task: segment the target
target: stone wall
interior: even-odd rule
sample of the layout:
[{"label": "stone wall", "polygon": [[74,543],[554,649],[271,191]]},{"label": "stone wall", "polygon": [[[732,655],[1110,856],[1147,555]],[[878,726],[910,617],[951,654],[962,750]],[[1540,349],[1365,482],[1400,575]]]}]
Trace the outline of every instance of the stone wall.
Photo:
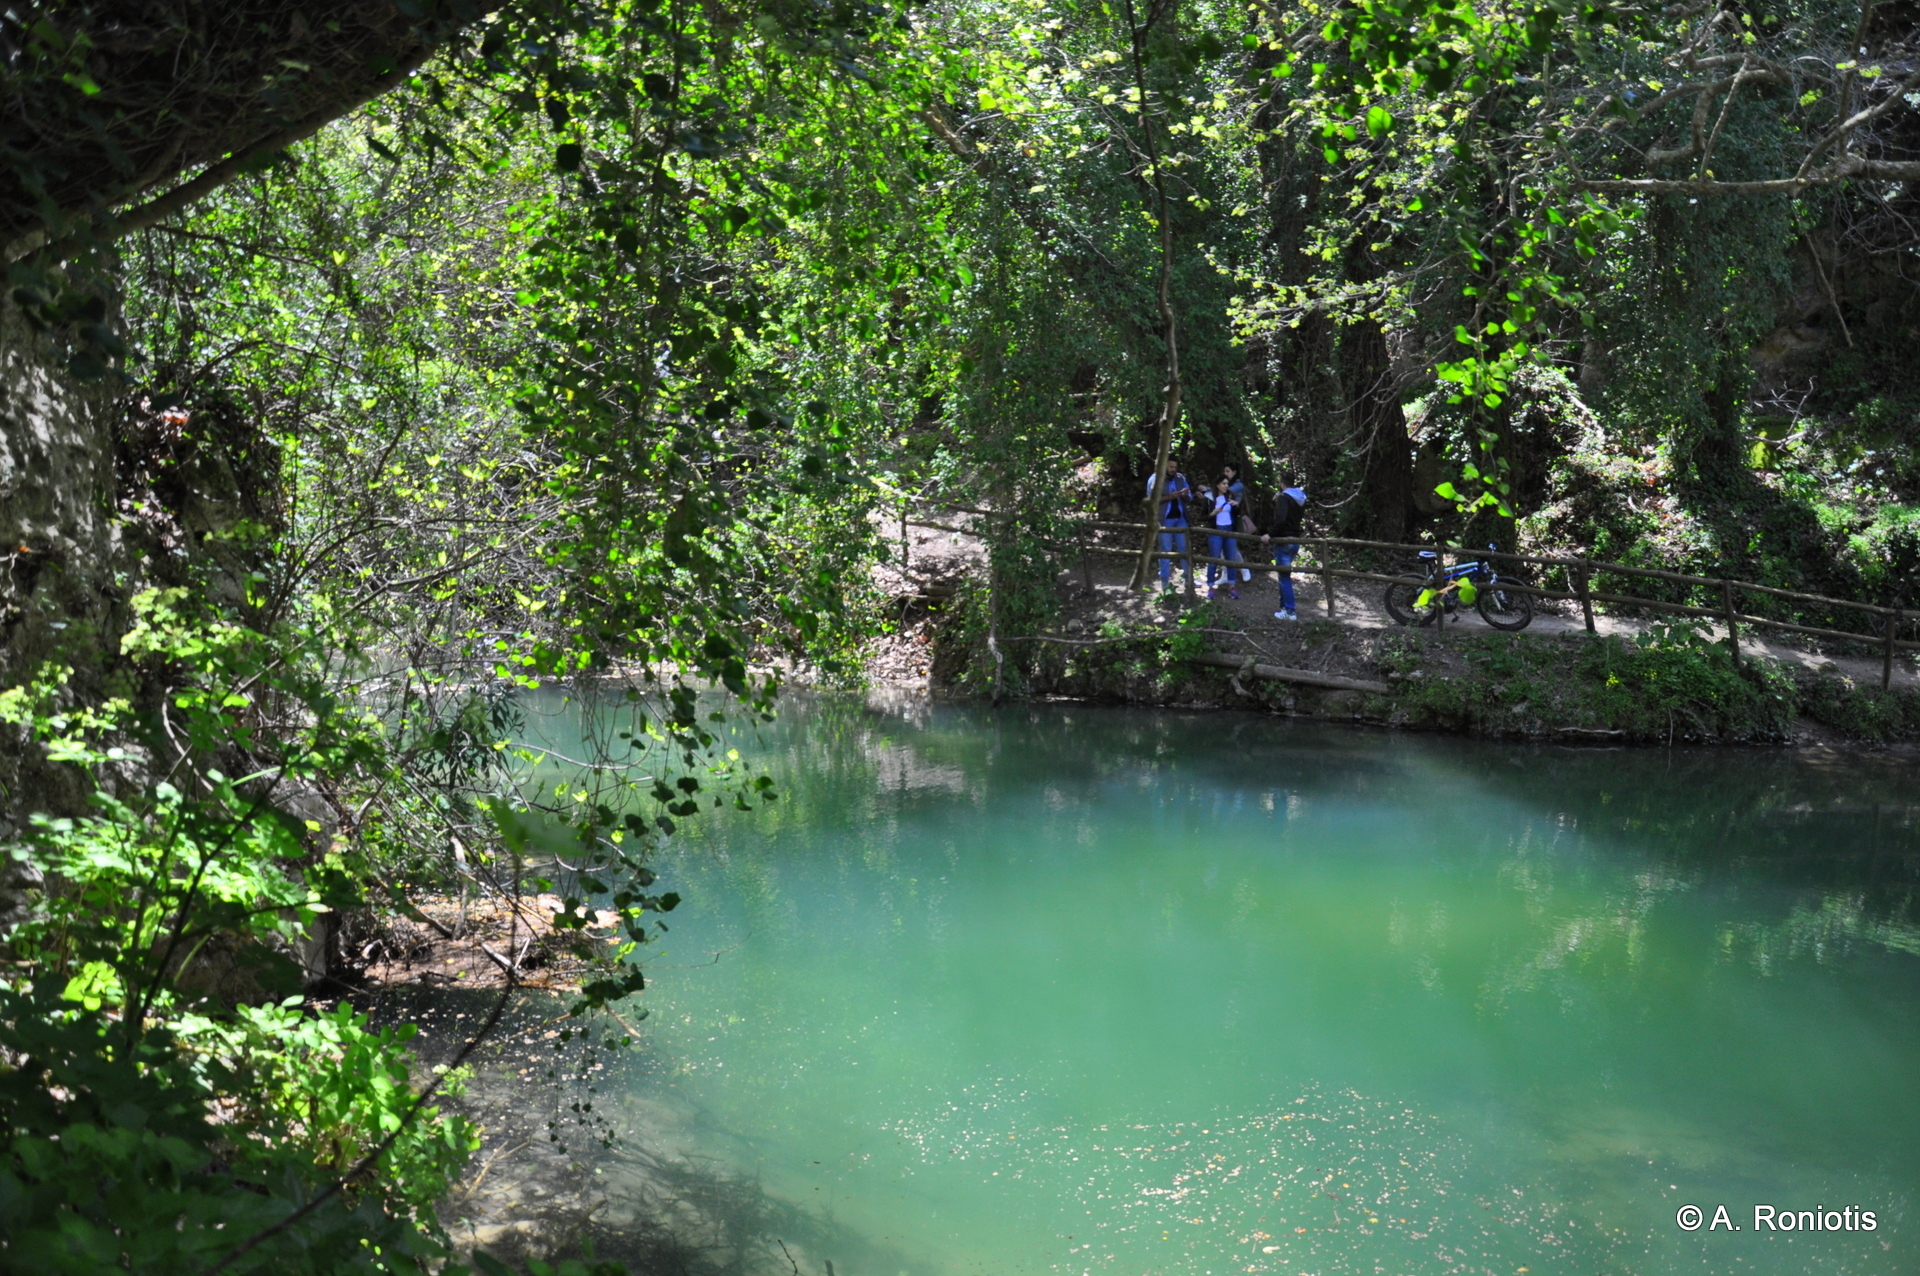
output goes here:
[{"label": "stone wall", "polygon": [[[71,695],[86,700],[99,695],[119,636],[128,624],[127,602],[132,567],[115,510],[114,432],[121,395],[110,380],[83,384],[66,373],[63,354],[45,334],[35,332],[11,301],[0,301],[0,552],[7,568],[0,582],[0,687],[24,684],[46,661],[74,666]],[[40,764],[38,751],[16,736],[0,742],[0,839],[11,835],[25,809],[77,814],[86,796],[74,780]]]}]

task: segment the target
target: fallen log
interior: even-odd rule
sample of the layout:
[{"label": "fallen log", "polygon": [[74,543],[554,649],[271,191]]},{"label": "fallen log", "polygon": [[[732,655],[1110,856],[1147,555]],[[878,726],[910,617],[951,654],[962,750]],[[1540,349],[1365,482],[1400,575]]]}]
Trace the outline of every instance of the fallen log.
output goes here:
[{"label": "fallen log", "polygon": [[1190,658],[1195,663],[1236,670],[1244,675],[1305,685],[1386,695],[1391,690],[1385,682],[1349,678],[1325,673],[1254,662],[1245,657],[1213,653],[1205,653]]}]

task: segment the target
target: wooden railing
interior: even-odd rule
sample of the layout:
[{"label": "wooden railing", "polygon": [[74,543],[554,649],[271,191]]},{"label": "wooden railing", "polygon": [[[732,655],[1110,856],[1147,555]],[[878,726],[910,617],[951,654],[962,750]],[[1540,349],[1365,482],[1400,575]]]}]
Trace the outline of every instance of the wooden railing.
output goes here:
[{"label": "wooden railing", "polygon": [[[1702,576],[1584,558],[1507,552],[1453,545],[1415,545],[1350,538],[1298,536],[1286,542],[1316,549],[1320,562],[1316,565],[1294,564],[1290,571],[1322,579],[1329,618],[1336,614],[1335,579],[1388,584],[1408,580],[1408,576],[1334,566],[1331,551],[1342,549],[1383,551],[1413,555],[1425,550],[1460,559],[1493,561],[1564,568],[1572,589],[1557,590],[1518,580],[1502,586],[1539,598],[1579,603],[1587,632],[1595,632],[1595,603],[1705,618],[1725,624],[1733,657],[1738,662],[1740,624],[1879,647],[1883,656],[1882,685],[1889,688],[1897,650],[1920,650],[1920,642],[1898,637],[1901,624],[1920,621],[1920,611],[1882,606],[1729,579]],[[1824,609],[1860,613],[1878,620],[1877,631],[1865,633],[1806,624],[1743,612],[1738,605],[1742,594],[1771,597]],[[1658,580],[1718,594],[1717,606],[1705,606],[1591,588],[1596,574]],[[1083,553],[1139,557],[1139,548],[1098,545],[1087,533],[1128,532],[1136,541],[1149,530],[1146,524],[1084,520],[1078,546]],[[1238,560],[1199,554],[1189,539],[1189,552],[1154,550],[1152,557],[1278,573],[1279,565],[1249,557]],[[1202,527],[1166,530],[1193,538],[1216,536],[1259,545],[1260,535]],[[1191,570],[1187,572],[1187,589],[1192,591]]]},{"label": "wooden railing", "polygon": [[[1920,642],[1897,636],[1902,623],[1920,624],[1920,610],[1888,607],[1725,578],[1701,576],[1585,558],[1520,553],[1442,544],[1426,545],[1303,535],[1284,542],[1318,550],[1319,565],[1293,563],[1289,571],[1322,579],[1328,617],[1336,616],[1335,579],[1390,584],[1409,580],[1409,573],[1390,574],[1333,565],[1330,551],[1341,549],[1384,551],[1414,556],[1426,550],[1460,559],[1487,560],[1563,568],[1572,588],[1560,591],[1518,580],[1502,586],[1539,598],[1579,603],[1586,631],[1595,632],[1595,603],[1711,619],[1727,626],[1729,648],[1738,663],[1740,624],[1877,647],[1882,655],[1882,687],[1890,688],[1896,652],[1920,649]],[[1146,524],[1080,517],[1074,538],[1060,547],[1079,550],[1084,583],[1091,592],[1090,555],[1100,554],[1138,558],[1140,539],[1149,529]],[[1878,632],[1866,633],[1805,624],[1740,611],[1738,603],[1741,594],[1758,595],[1825,609],[1848,611],[1879,619]],[[1226,531],[1202,525],[1178,529],[1152,528],[1189,537],[1188,552],[1154,550],[1150,557],[1276,573],[1284,569],[1270,561],[1213,557],[1195,552],[1194,539],[1214,535],[1259,546],[1260,534]],[[1709,607],[1591,588],[1594,576],[1607,574],[1660,581],[1716,593],[1719,605]],[[1126,532],[1134,543],[1131,547],[1100,545],[1091,540],[1099,532]],[[904,517],[903,523],[969,533],[974,529]],[[993,511],[949,504],[943,508],[974,516],[994,517]],[[1187,593],[1193,594],[1192,571],[1185,572]]]}]

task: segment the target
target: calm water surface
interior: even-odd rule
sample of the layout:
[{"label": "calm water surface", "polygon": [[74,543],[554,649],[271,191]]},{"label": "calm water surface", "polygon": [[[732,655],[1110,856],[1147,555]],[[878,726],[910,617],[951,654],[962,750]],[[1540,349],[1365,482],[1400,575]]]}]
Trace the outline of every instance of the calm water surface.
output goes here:
[{"label": "calm water surface", "polygon": [[[1879,1273],[1920,1271],[1913,1192],[1920,1183],[1920,785],[1909,760],[1512,747],[1399,736],[1227,714],[1188,717],[1083,707],[982,708],[801,702],[740,746],[779,777],[785,801],[688,831],[663,868],[685,900],[652,976],[644,1046],[621,1082],[628,1100],[691,1112],[698,1153],[857,1237],[836,1276],[1055,1273]],[[1754,1234],[1754,1204],[1874,1210],[1876,1232]],[[1724,1205],[1740,1232],[1678,1229],[1677,1208]]]}]

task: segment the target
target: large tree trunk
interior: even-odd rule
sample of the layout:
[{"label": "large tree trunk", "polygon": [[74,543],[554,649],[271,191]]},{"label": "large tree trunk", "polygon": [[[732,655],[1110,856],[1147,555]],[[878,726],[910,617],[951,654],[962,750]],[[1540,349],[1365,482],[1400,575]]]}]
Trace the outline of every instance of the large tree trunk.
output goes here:
[{"label": "large tree trunk", "polygon": [[1134,79],[1141,107],[1139,115],[1144,151],[1151,169],[1159,253],[1157,307],[1165,348],[1166,381],[1163,390],[1162,410],[1157,429],[1154,488],[1145,503],[1147,529],[1129,588],[1140,590],[1150,587],[1153,577],[1153,556],[1162,505],[1166,497],[1166,466],[1171,453],[1172,438],[1180,420],[1183,386],[1180,359],[1178,318],[1171,299],[1174,252],[1170,206],[1150,110],[1143,49],[1154,18],[1143,28],[1136,23],[1132,3],[1128,0],[1126,12],[1132,37]]},{"label": "large tree trunk", "polygon": [[1746,476],[1746,447],[1742,430],[1742,418],[1751,378],[1751,370],[1743,356],[1726,350],[1721,354],[1714,382],[1703,396],[1703,416],[1686,441],[1686,458],[1695,481],[1708,488],[1729,488]]},{"label": "large tree trunk", "polygon": [[1378,321],[1369,318],[1347,328],[1341,347],[1343,379],[1348,400],[1352,435],[1363,456],[1361,487],[1365,513],[1365,531],[1377,540],[1400,541],[1405,538],[1412,504],[1412,451],[1384,331]]}]

